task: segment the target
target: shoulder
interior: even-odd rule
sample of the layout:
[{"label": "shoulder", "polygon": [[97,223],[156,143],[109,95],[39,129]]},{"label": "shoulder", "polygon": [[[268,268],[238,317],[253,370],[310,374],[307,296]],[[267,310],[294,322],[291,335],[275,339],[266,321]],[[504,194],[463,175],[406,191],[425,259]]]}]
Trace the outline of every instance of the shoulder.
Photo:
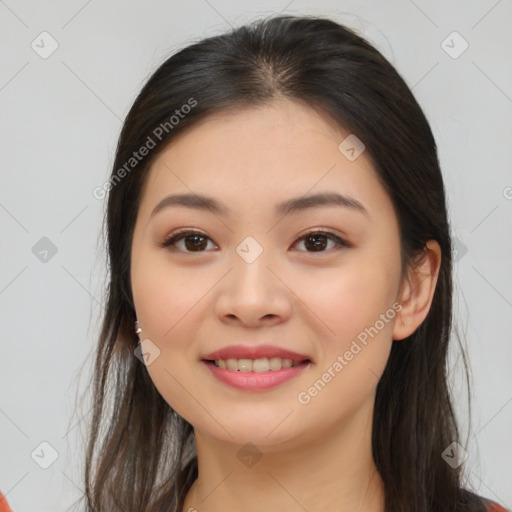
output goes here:
[{"label": "shoulder", "polygon": [[509,512],[505,508],[498,504],[487,499],[486,503],[487,509],[486,507],[486,512]]}]

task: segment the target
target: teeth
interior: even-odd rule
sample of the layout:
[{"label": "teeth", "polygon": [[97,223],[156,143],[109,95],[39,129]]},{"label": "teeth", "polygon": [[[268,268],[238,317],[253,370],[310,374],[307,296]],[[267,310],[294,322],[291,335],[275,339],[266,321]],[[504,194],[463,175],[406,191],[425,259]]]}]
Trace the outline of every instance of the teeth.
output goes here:
[{"label": "teeth", "polygon": [[221,368],[244,372],[254,372],[259,373],[263,372],[279,370],[283,368],[287,368],[294,367],[300,364],[300,362],[293,361],[292,359],[284,359],[277,357],[272,357],[272,358],[248,359],[234,359],[220,360],[222,359],[215,360],[215,365]]}]

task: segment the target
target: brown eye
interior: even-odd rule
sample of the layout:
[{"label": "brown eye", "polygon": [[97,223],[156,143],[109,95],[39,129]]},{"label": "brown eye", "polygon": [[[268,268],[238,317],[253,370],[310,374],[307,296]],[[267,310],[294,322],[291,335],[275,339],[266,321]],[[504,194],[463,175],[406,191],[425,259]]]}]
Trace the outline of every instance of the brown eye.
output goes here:
[{"label": "brown eye", "polygon": [[[193,231],[185,231],[172,236],[162,243],[161,246],[173,251],[192,252],[204,252],[207,246],[207,241],[212,239],[201,233]],[[182,247],[178,247],[177,244],[183,241]]]},{"label": "brown eye", "polygon": [[309,233],[300,239],[299,242],[303,242],[306,248],[306,252],[326,252],[325,250],[329,242],[333,243],[335,248],[337,246],[350,247],[349,243],[337,236],[332,233],[325,232],[319,231]]}]

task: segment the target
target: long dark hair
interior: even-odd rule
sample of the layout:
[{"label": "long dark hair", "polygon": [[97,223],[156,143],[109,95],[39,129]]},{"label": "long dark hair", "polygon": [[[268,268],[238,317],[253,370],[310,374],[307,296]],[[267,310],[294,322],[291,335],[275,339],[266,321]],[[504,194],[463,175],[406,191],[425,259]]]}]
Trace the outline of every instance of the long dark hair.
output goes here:
[{"label": "long dark hair", "polygon": [[[484,500],[463,487],[461,467],[452,467],[441,457],[447,447],[460,439],[447,380],[447,353],[452,325],[452,249],[443,182],[434,138],[425,116],[406,83],[388,61],[372,45],[354,31],[328,19],[314,16],[280,16],[259,20],[219,36],[207,38],[186,47],[167,59],[147,81],[128,114],[120,135],[110,181],[102,190],[109,190],[105,225],[108,245],[109,280],[103,321],[98,343],[93,384],[93,414],[88,435],[85,472],[87,508],[92,511],[181,511],[186,493],[198,474],[192,426],[175,412],[159,394],[144,365],[133,355],[139,339],[134,332],[135,315],[130,282],[130,252],[142,185],[153,160],[176,135],[214,112],[268,104],[278,98],[307,103],[356,135],[364,143],[382,183],[393,203],[400,226],[402,269],[406,269],[425,248],[426,240],[435,239],[443,252],[437,285],[428,316],[408,339],[393,342],[389,360],[376,389],[372,439],[373,456],[385,486],[386,512],[425,512],[484,511]],[[145,145],[149,150],[144,158],[134,160],[133,153]]]}]

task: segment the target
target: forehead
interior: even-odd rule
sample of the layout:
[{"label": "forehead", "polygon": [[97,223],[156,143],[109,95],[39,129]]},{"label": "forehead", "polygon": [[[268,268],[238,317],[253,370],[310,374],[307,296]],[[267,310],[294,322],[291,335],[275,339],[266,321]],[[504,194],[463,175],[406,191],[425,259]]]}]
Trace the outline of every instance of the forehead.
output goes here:
[{"label": "forehead", "polygon": [[154,206],[169,193],[194,193],[217,197],[223,203],[234,205],[235,209],[261,207],[269,202],[273,205],[282,202],[283,198],[328,191],[335,191],[377,207],[387,199],[374,170],[371,159],[364,151],[354,160],[349,160],[338,146],[350,135],[349,131],[326,118],[309,106],[289,101],[280,101],[263,107],[241,109],[235,112],[220,112],[207,117],[177,136],[156,159],[146,179],[141,207],[147,209]]}]

